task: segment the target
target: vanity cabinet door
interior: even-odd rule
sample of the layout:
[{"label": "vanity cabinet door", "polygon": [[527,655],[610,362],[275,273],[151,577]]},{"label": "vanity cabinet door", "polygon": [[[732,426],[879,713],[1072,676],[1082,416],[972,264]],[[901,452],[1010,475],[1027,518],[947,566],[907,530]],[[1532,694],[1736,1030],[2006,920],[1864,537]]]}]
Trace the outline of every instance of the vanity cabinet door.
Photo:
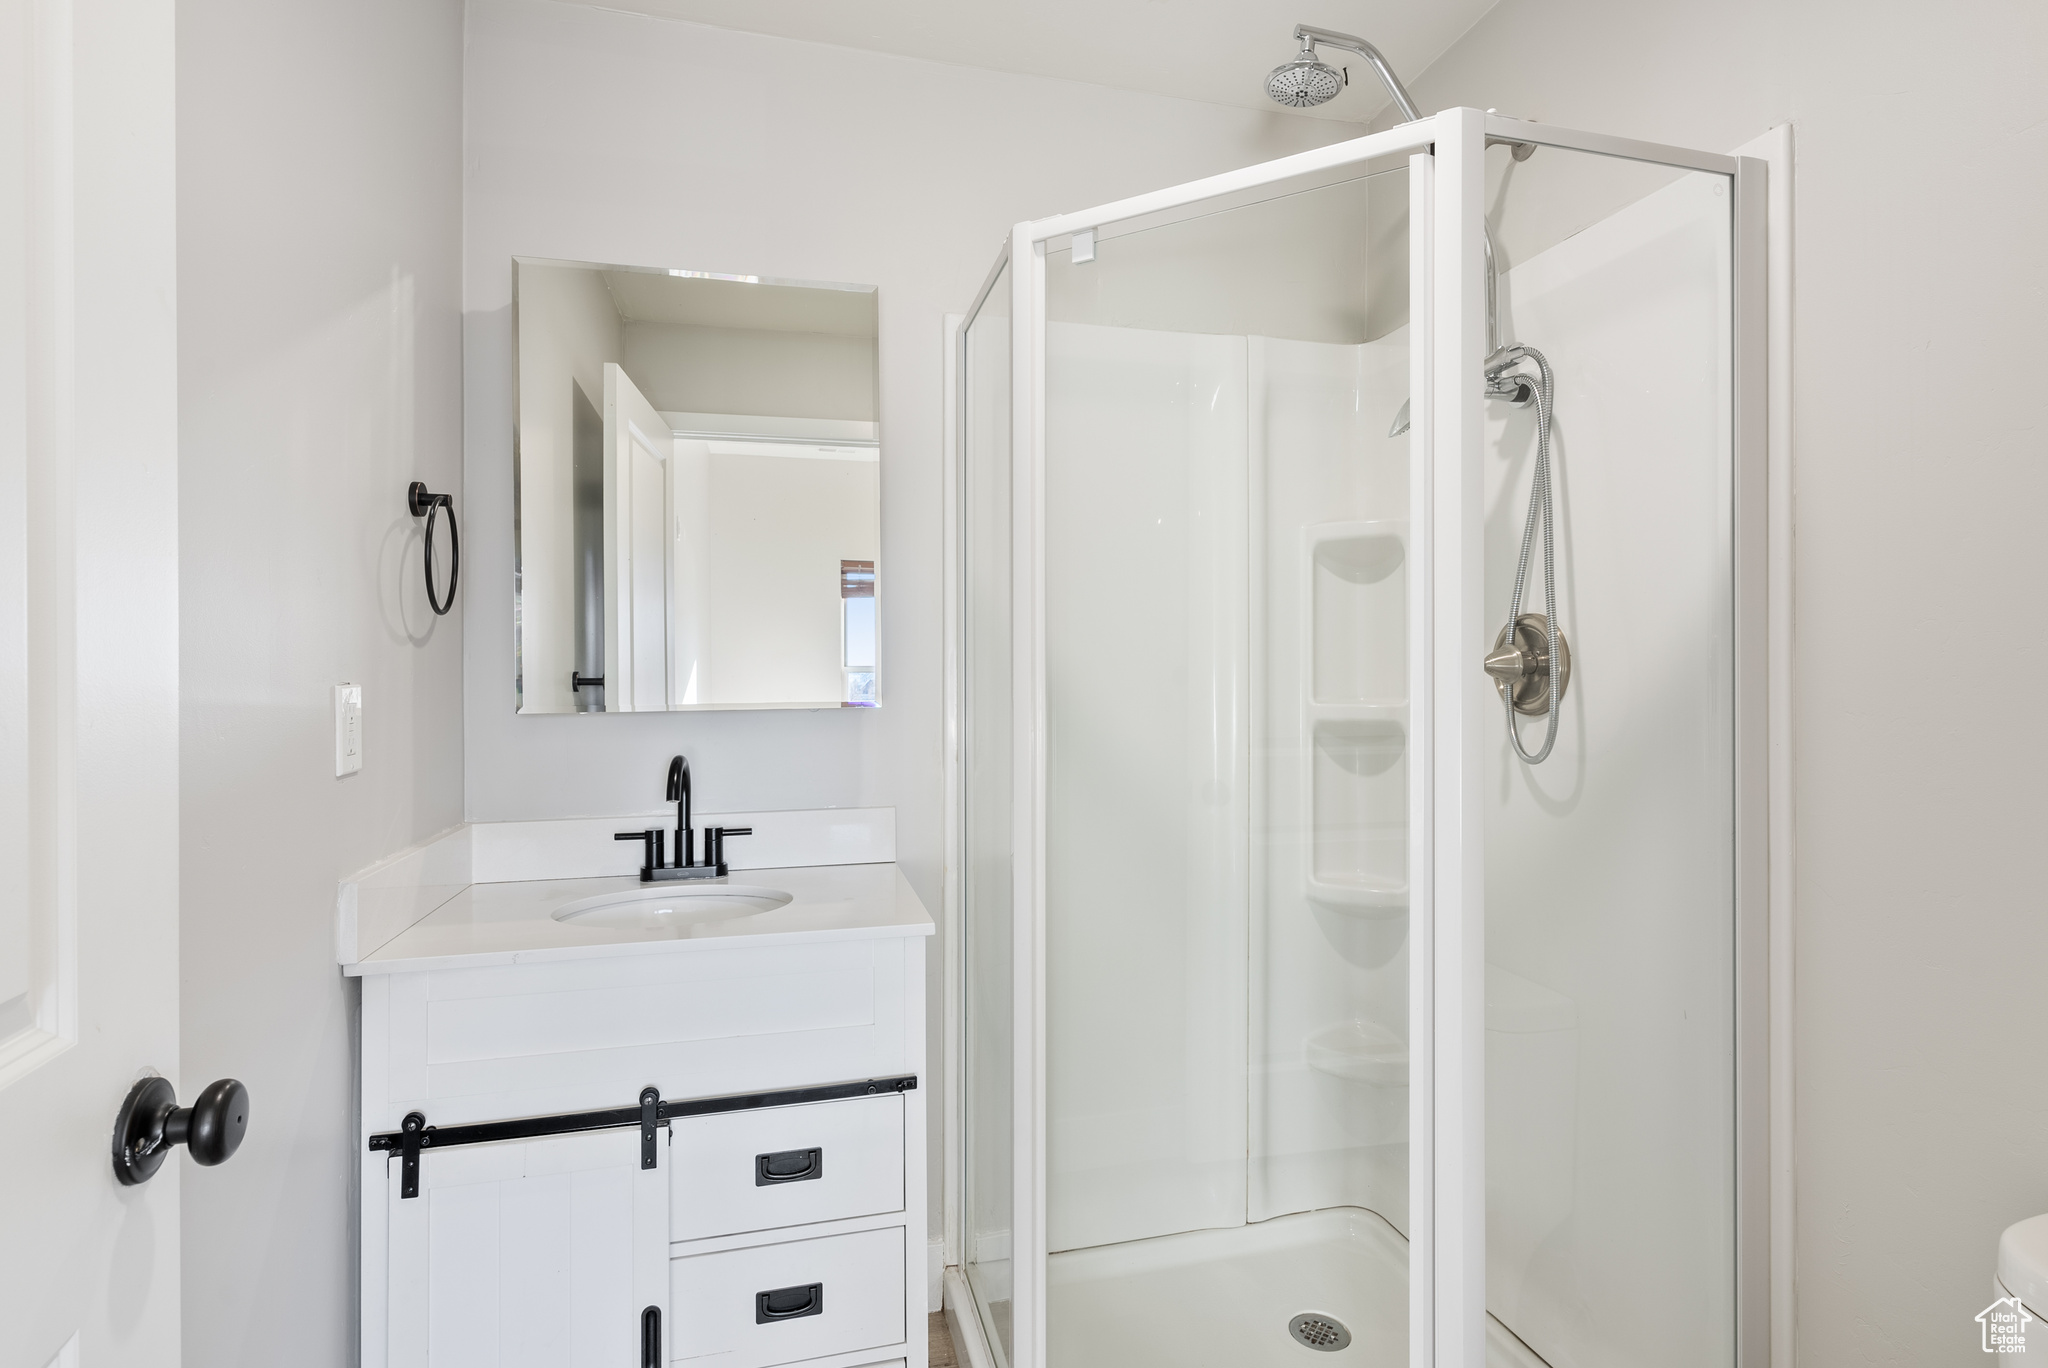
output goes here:
[{"label": "vanity cabinet door", "polygon": [[[665,1130],[658,1138],[656,1168],[642,1169],[639,1129],[620,1129],[422,1152],[418,1197],[401,1197],[399,1159],[388,1163],[388,1368],[618,1368],[644,1363],[649,1307],[659,1309],[654,1334],[666,1334],[670,1147]],[[654,1362],[665,1362],[666,1345],[655,1345]]]}]

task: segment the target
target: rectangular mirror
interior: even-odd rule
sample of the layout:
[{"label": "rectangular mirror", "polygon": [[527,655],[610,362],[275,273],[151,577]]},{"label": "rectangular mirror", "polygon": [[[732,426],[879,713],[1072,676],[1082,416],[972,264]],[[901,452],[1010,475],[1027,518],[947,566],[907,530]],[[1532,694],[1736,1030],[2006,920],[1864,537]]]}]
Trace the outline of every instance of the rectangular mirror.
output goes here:
[{"label": "rectangular mirror", "polygon": [[876,706],[879,465],[876,293],[872,286],[787,281],[689,271],[515,258],[514,632],[516,705],[521,714]]}]

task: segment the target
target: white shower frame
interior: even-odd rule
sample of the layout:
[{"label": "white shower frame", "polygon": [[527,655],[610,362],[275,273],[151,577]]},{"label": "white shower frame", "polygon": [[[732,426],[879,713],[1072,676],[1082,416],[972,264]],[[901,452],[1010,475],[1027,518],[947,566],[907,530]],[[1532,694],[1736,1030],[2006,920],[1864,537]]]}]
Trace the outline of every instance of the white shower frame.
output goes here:
[{"label": "white shower frame", "polygon": [[[1771,977],[1773,799],[1780,838],[1789,830],[1789,774],[1772,775],[1771,698],[1784,699],[1789,660],[1771,661],[1772,615],[1788,613],[1789,536],[1787,487],[1772,461],[1771,345],[1787,282],[1771,280],[1767,257],[1784,207],[1767,217],[1768,162],[1538,124],[1459,107],[1383,132],[1079,212],[1018,224],[965,317],[948,318],[947,622],[948,871],[946,1264],[963,1262],[964,1079],[958,1046],[964,999],[958,893],[960,676],[959,462],[965,458],[962,355],[966,330],[1011,263],[1014,771],[1013,896],[1012,1368],[1046,1368],[1045,721],[1043,541],[1046,255],[1055,240],[1313,173],[1410,156],[1411,390],[1419,397],[1411,430],[1410,723],[1410,1368],[1485,1368],[1484,950],[1483,825],[1478,777],[1490,691],[1469,685],[1490,630],[1481,606],[1484,309],[1484,150],[1493,143],[1529,143],[1728,176],[1732,203],[1734,732],[1736,1368],[1765,1368],[1773,1362],[1773,1297],[1787,1298],[1789,1269],[1774,1269],[1774,1208],[1782,1225],[1790,1203],[1772,1194],[1772,1078],[1789,1067],[1783,1035],[1773,1047]],[[977,1368],[990,1364],[977,1317],[963,1305],[953,1319]],[[947,1277],[949,1304],[972,1295],[958,1274]]]}]

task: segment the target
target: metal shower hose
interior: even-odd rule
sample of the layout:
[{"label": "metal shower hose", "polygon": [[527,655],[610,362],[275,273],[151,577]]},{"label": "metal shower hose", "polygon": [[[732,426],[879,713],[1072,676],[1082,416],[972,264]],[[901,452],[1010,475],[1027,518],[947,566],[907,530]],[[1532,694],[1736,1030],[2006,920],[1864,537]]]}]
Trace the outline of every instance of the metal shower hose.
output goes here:
[{"label": "metal shower hose", "polygon": [[1517,754],[1526,764],[1540,764],[1550,755],[1557,736],[1560,687],[1557,644],[1558,622],[1555,602],[1554,559],[1550,462],[1553,380],[1551,368],[1540,350],[1517,344],[1500,350],[1488,359],[1486,369],[1490,382],[1503,374],[1508,368],[1526,359],[1537,367],[1538,444],[1533,480],[1508,615],[1508,641],[1513,642],[1519,620],[1534,537],[1540,521],[1542,540],[1545,622],[1543,647],[1549,676],[1547,719],[1542,747],[1533,755],[1522,745],[1511,689],[1502,691],[1508,734]]}]

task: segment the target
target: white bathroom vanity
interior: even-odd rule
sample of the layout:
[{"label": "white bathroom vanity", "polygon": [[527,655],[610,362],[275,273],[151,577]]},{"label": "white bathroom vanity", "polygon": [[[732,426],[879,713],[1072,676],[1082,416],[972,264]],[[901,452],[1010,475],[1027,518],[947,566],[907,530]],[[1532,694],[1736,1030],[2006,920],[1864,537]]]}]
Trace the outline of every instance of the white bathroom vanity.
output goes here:
[{"label": "white bathroom vanity", "polygon": [[725,880],[646,885],[614,832],[651,818],[465,825],[341,884],[337,948],[345,973],[362,979],[359,1095],[361,1339],[364,1368],[549,1368],[697,1363],[722,1368],[924,1366],[926,1292],[924,955],[933,922],[893,862],[893,818],[886,809],[726,815],[753,830]]}]

